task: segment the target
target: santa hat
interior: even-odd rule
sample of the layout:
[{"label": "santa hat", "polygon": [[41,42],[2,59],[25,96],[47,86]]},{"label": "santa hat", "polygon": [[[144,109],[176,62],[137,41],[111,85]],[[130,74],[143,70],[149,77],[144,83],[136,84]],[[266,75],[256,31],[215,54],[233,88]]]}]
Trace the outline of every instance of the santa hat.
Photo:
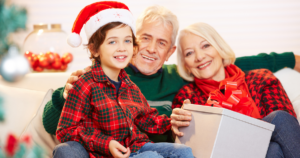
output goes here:
[{"label": "santa hat", "polygon": [[124,4],[120,2],[110,1],[103,1],[99,2],[96,2],[89,5],[82,9],[78,16],[77,17],[73,25],[72,32],[72,34],[68,36],[67,43],[73,47],[77,47],[81,45],[82,40],[79,34],[84,24],[85,24],[85,29],[86,35],[88,40],[99,28],[111,22],[121,22],[130,26],[134,34],[135,34],[135,24],[133,16],[128,7]]}]

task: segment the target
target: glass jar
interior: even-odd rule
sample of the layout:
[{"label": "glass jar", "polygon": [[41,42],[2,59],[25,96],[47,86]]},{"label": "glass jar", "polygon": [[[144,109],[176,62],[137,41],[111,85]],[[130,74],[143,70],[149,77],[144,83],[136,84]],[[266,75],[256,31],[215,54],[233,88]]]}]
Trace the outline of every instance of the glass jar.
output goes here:
[{"label": "glass jar", "polygon": [[69,52],[70,48],[66,41],[67,35],[61,28],[61,24],[51,24],[50,27],[46,24],[38,24],[33,26],[34,30],[26,37],[23,45],[22,50],[29,61],[31,65],[32,70],[37,72],[50,71],[66,71],[69,64],[73,58],[72,54]]}]

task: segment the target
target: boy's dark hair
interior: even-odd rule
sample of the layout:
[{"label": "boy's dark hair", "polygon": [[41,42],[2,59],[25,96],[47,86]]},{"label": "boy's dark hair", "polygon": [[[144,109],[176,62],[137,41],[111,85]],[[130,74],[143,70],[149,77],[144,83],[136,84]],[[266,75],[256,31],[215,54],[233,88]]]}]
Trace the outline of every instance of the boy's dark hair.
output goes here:
[{"label": "boy's dark hair", "polygon": [[[104,41],[106,37],[107,31],[119,26],[123,27],[128,25],[125,24],[120,22],[112,22],[103,26],[96,31],[90,38],[87,45],[84,45],[90,50],[91,54],[90,59],[93,59],[98,61],[101,62],[100,60],[100,56],[96,57],[94,56],[92,52],[98,52],[101,45]],[[138,45],[136,41],[136,36],[135,38],[133,31],[132,33],[134,52],[136,51],[134,50],[138,48]]]}]

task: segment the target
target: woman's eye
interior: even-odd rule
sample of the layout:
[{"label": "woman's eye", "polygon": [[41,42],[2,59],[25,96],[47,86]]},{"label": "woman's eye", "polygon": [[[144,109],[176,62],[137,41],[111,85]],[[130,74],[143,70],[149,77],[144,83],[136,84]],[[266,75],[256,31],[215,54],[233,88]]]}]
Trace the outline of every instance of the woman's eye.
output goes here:
[{"label": "woman's eye", "polygon": [[110,41],[109,44],[115,44],[115,41]]},{"label": "woman's eye", "polygon": [[188,56],[192,54],[192,52],[187,52],[185,56],[187,57]]},{"label": "woman's eye", "polygon": [[206,44],[202,47],[204,48],[208,48],[210,45],[211,44]]},{"label": "woman's eye", "polygon": [[141,38],[144,40],[148,40],[148,38],[146,37]]},{"label": "woman's eye", "polygon": [[126,43],[131,43],[131,40],[125,40]]}]

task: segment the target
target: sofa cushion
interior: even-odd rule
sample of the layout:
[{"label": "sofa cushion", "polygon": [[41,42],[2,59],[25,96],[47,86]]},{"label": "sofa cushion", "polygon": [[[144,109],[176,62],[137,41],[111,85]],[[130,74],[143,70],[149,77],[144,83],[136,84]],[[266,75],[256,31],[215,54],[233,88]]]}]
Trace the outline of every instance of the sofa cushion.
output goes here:
[{"label": "sofa cushion", "polygon": [[52,153],[53,149],[59,142],[56,138],[56,136],[50,134],[45,131],[42,121],[42,117],[44,109],[45,106],[47,102],[51,100],[53,91],[52,89],[49,89],[45,95],[45,96],[34,116],[25,129],[22,133],[21,136],[28,134],[30,135],[32,139],[34,144],[40,145],[45,151],[45,156],[43,157],[52,157]]},{"label": "sofa cushion", "polygon": [[67,81],[67,80],[71,74],[71,73],[66,72],[64,73],[30,73],[25,76],[24,77],[23,79],[17,82],[12,83],[4,81],[3,78],[2,79],[0,75],[0,85],[3,85],[13,87],[26,89],[33,90],[42,91],[47,92],[49,88],[56,89],[60,87],[63,87]]},{"label": "sofa cushion", "polygon": [[0,94],[3,98],[4,104],[4,111],[5,115],[4,118],[4,122],[0,122],[0,139],[1,143],[4,143],[9,133],[15,134],[16,136],[20,136],[20,135],[28,123],[29,122],[42,101],[46,93],[45,92],[30,90],[11,87],[0,85]]}]

